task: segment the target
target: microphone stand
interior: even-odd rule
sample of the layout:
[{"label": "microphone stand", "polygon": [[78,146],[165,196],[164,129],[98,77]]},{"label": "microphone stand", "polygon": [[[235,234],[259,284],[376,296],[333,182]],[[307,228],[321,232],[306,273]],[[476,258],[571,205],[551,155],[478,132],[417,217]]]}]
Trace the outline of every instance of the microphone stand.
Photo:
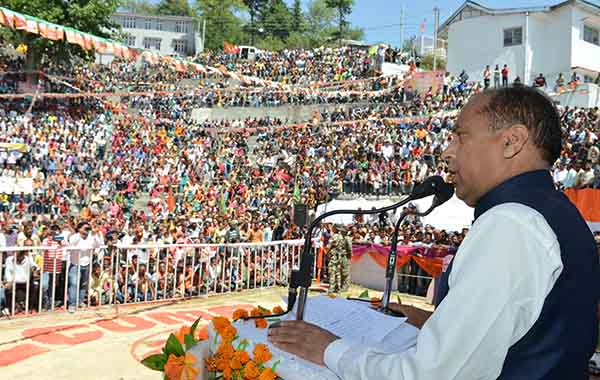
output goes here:
[{"label": "microphone stand", "polygon": [[410,196],[395,204],[378,209],[370,210],[336,210],[325,213],[316,218],[309,226],[303,248],[302,257],[299,269],[292,271],[288,300],[288,312],[292,310],[298,296],[299,296],[297,312],[297,320],[303,320],[308,291],[312,283],[312,277],[311,273],[313,264],[314,256],[311,252],[312,235],[315,227],[324,219],[330,216],[341,214],[360,215],[367,215],[383,213],[395,209],[423,196],[415,196],[414,192]]},{"label": "microphone stand", "polygon": [[[328,217],[341,214],[358,215],[369,215],[381,213],[396,209],[412,201],[436,194],[440,185],[445,183],[441,177],[437,176],[427,178],[423,183],[416,186],[408,197],[397,203],[389,206],[378,209],[366,210],[336,210],[324,213],[315,219],[309,226],[306,235],[300,262],[300,268],[292,270],[290,278],[287,309],[285,312],[268,316],[269,317],[280,317],[285,315],[292,311],[298,297],[299,299],[296,320],[303,320],[308,291],[312,283],[312,269],[315,256],[311,253],[313,229],[323,220]],[[390,266],[389,261],[394,259],[394,262],[391,267],[391,277],[393,280],[393,268],[395,264],[395,249],[393,258],[388,258],[388,269]],[[397,245],[397,232],[400,222],[406,215],[402,216],[396,224],[395,240]],[[246,317],[244,320],[263,318],[259,316],[257,317]],[[432,206],[428,211],[430,211],[438,205]],[[390,282],[390,290],[391,288],[391,279]],[[386,272],[390,272],[389,268]]]},{"label": "microphone stand", "polygon": [[[391,245],[386,268],[385,283],[381,303],[378,310],[385,314],[404,317],[404,315],[389,309],[389,305],[392,289],[392,285],[395,274],[395,267],[397,255],[397,247],[399,231],[400,226],[406,216],[413,214],[410,212],[402,212],[396,223],[392,237]],[[434,201],[428,210],[423,213],[414,213],[414,214],[415,215],[423,217],[429,215],[437,206],[435,199]]]}]

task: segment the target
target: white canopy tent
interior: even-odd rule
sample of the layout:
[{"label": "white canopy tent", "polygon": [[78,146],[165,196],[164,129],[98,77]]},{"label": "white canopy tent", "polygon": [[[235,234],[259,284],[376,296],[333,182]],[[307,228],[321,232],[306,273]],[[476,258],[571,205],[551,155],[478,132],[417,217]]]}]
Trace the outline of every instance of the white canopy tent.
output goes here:
[{"label": "white canopy tent", "polygon": [[[423,219],[423,223],[431,225],[439,229],[444,229],[448,231],[459,231],[463,228],[470,228],[473,218],[473,209],[468,206],[454,195],[449,201],[435,209],[432,213]],[[345,209],[356,210],[360,208],[363,210],[369,210],[374,207],[379,208],[391,205],[395,202],[389,199],[379,200],[369,200],[362,198],[358,198],[353,200],[334,200],[326,204],[319,206],[317,210],[317,216],[329,211]],[[325,219],[325,223],[353,224],[353,215],[336,215]],[[431,204],[433,196],[412,202],[422,212],[428,209]],[[401,207],[391,219],[395,221],[401,211]],[[391,211],[388,215],[392,215]]]}]

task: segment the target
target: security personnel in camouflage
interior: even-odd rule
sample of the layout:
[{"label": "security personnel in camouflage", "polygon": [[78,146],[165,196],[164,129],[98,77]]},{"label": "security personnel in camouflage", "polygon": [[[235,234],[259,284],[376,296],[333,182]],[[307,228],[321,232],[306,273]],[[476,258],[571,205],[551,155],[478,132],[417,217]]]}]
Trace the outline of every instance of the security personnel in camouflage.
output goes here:
[{"label": "security personnel in camouflage", "polygon": [[350,263],[352,244],[351,239],[343,235],[345,235],[341,228],[334,226],[332,229],[332,235],[329,252],[329,292],[336,293],[346,291],[349,289],[350,281]]}]

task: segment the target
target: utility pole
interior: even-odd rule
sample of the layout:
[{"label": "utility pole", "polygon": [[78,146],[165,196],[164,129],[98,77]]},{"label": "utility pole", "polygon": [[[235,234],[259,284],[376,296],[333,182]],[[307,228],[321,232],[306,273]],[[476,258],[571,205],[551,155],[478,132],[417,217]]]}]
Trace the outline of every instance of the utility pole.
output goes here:
[{"label": "utility pole", "polygon": [[433,42],[433,70],[435,71],[437,68],[437,41],[438,37],[439,19],[439,9],[437,6],[433,8],[434,14],[434,33],[433,37],[434,41]]},{"label": "utility pole", "polygon": [[404,50],[403,49],[404,39],[404,26],[405,12],[405,8],[403,3],[401,7],[400,26],[400,51]]},{"label": "utility pole", "polygon": [[205,41],[206,23],[206,19],[207,18],[203,17],[203,21],[202,36],[202,49],[203,53],[205,49]]}]

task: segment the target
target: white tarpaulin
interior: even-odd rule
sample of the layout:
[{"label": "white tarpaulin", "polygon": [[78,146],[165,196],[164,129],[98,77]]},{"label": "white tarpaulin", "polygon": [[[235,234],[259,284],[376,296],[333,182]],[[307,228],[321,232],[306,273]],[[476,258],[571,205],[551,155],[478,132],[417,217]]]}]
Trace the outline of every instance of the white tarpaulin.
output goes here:
[{"label": "white tarpaulin", "polygon": [[[470,226],[473,219],[473,209],[468,206],[455,196],[450,200],[437,208],[423,220],[423,224],[429,224],[439,229],[444,229],[448,231],[459,231]],[[345,209],[356,210],[360,208],[363,210],[369,210],[374,207],[379,208],[391,205],[395,202],[389,199],[381,200],[367,200],[362,198],[351,200],[334,200],[324,205],[319,206],[317,212],[317,216],[329,211]],[[325,223],[353,224],[353,215],[336,215],[325,219]],[[433,196],[416,201],[411,202],[416,205],[419,211],[423,212],[428,209],[432,202]],[[395,215],[399,215],[402,210],[400,208]],[[396,216],[391,219],[396,221]],[[367,221],[369,216],[365,216]],[[391,211],[388,215],[392,215]]]}]

